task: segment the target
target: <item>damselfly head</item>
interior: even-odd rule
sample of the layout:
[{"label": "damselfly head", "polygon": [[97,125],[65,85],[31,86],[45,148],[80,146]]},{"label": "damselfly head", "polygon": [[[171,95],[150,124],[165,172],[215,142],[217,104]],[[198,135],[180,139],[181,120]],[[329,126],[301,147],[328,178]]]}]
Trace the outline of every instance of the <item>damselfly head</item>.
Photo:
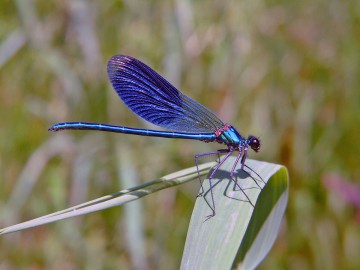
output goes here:
[{"label": "damselfly head", "polygon": [[247,140],[248,140],[249,143],[248,143],[251,148],[256,152],[258,152],[260,149],[261,144],[259,138],[256,137],[252,135],[250,135]]}]

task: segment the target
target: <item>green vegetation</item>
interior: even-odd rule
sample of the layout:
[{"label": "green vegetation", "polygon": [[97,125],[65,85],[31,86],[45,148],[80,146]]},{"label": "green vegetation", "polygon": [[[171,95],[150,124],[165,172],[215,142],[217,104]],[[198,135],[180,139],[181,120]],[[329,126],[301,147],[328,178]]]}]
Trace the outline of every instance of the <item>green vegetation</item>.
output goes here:
[{"label": "green vegetation", "polygon": [[[148,128],[149,124],[136,117],[118,98],[107,80],[106,62],[114,54],[128,54],[146,62],[185,93],[215,111],[223,120],[232,124],[244,135],[253,134],[260,136],[263,146],[259,154],[251,153],[250,158],[283,164],[289,169],[290,183],[289,203],[278,239],[259,269],[358,269],[360,265],[360,208],[355,199],[359,197],[360,109],[360,4],[359,0],[339,1],[193,1],[142,1],[17,1],[2,1],[0,8],[0,228],[60,210],[125,188],[129,188],[194,165],[193,154],[219,149],[217,145],[178,140],[171,140],[81,131],[51,133],[46,130],[55,122],[70,121],[98,122]],[[176,269],[180,266],[187,230],[199,187],[196,180],[186,184],[156,193],[129,205],[0,237],[0,268],[59,268],[130,269]]]}]

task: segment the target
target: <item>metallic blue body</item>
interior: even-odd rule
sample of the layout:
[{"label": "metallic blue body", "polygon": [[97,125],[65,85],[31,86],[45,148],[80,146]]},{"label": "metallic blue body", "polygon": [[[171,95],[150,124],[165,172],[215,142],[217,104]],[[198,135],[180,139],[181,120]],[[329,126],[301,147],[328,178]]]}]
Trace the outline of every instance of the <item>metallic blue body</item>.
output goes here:
[{"label": "metallic blue body", "polygon": [[[224,123],[209,109],[192,99],[184,95],[160,75],[148,66],[136,59],[128,56],[120,55],[115,55],[109,60],[107,68],[109,79],[113,87],[118,95],[127,106],[136,114],[146,120],[170,131],[162,131],[142,129],[93,123],[77,122],[73,122],[59,123],[52,126],[49,130],[53,131],[64,130],[95,130],[146,136],[188,139],[225,144],[228,149],[223,149],[213,152],[195,155],[195,163],[198,168],[198,158],[208,155],[218,155],[226,153],[216,166],[209,176],[210,188],[210,192],[212,201],[208,204],[212,211],[208,218],[215,215],[215,205],[213,197],[212,185],[211,180],[217,171],[231,154],[236,151],[238,154],[230,174],[231,178],[239,189],[244,193],[250,204],[254,206],[244,190],[243,191],[234,177],[235,170],[239,161],[244,167],[249,147],[258,153],[260,146],[260,140],[254,135],[244,139],[234,127]],[[202,186],[200,174],[198,169],[198,175],[203,190],[199,193],[205,197],[207,193]]]},{"label": "metallic blue body", "polygon": [[236,129],[232,126],[230,126],[230,128],[224,131],[218,136],[216,140],[217,142],[227,144],[225,145],[236,147],[240,145],[244,139],[242,137]]},{"label": "metallic blue body", "polygon": [[207,142],[211,142],[216,140],[216,135],[213,133],[186,133],[166,131],[151,130],[145,129],[132,128],[121,126],[110,125],[94,123],[78,122],[67,122],[65,123],[59,123],[52,126],[50,130],[54,131],[71,129],[72,130],[95,130],[111,132],[120,133],[130,134],[143,136],[147,136],[169,138],[174,138],[187,139],[198,140]]},{"label": "metallic blue body", "polygon": [[49,130],[53,131],[74,129],[77,130],[97,130],[146,136],[200,140],[207,142],[216,142],[224,144],[230,147],[239,146],[243,139],[234,127],[224,124],[220,118],[218,118],[214,112],[192,99],[183,94],[155,71],[137,59],[128,56],[120,55],[115,55],[109,61],[107,68],[109,79],[116,92],[126,105],[133,111],[144,119],[154,124],[169,130],[165,131],[150,130],[83,122],[73,122],[59,123],[52,126]]}]

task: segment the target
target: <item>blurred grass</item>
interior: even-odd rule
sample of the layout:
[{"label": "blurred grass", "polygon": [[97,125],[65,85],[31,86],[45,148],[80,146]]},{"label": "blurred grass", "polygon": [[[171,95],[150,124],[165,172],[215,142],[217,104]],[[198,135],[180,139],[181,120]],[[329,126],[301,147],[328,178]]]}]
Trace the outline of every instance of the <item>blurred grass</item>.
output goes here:
[{"label": "blurred grass", "polygon": [[[216,145],[177,140],[170,140],[88,132],[65,132],[57,138],[46,130],[51,124],[61,121],[90,121],[141,127],[152,127],[132,114],[117,97],[107,81],[106,62],[115,53],[129,54],[149,64],[185,93],[213,110],[225,121],[234,124],[244,136],[250,133],[260,135],[263,145],[261,153],[250,157],[287,165],[291,179],[289,205],[282,231],[275,246],[260,268],[265,269],[358,269],[360,245],[359,209],[340,196],[338,190],[326,189],[327,174],[332,173],[359,185],[360,121],[360,2],[356,0],[342,1],[212,1],[135,2],[131,1],[2,1],[0,3],[0,223],[1,227],[49,213],[125,187],[119,176],[132,175],[144,182],[193,165],[193,154],[217,149]],[[139,253],[143,254],[140,262],[134,262],[134,249],[125,242],[125,217],[120,209],[114,209],[81,218],[0,238],[0,268],[36,267],[41,268],[131,268],[134,264],[139,269],[175,269],[179,266],[187,228],[198,187],[197,182],[179,188],[166,190],[143,200],[141,211],[143,241]],[[120,168],[122,148],[131,153],[131,165]],[[23,197],[11,200],[15,190]]]}]

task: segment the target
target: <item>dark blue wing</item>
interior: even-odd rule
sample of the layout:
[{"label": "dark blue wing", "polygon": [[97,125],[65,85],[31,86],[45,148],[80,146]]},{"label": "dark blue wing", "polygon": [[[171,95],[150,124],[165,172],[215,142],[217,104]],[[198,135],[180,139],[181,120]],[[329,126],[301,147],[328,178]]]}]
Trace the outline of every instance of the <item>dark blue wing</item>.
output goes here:
[{"label": "dark blue wing", "polygon": [[212,133],[225,124],[210,110],[205,107],[194,100],[184,95],[160,75],[148,66],[136,59],[128,56],[120,55],[115,55],[109,60],[107,69],[110,82],[117,93],[126,105],[134,112],[141,117],[150,122],[161,127],[171,130],[184,132]]}]

